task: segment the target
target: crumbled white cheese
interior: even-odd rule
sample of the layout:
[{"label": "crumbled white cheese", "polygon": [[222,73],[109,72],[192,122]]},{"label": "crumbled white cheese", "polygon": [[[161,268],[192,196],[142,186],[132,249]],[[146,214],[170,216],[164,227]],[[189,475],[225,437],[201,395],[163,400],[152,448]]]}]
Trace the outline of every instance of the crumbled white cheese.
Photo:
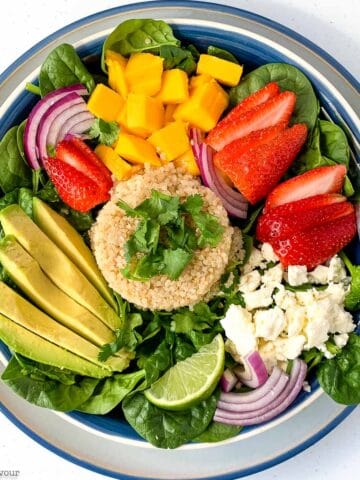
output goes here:
[{"label": "crumbled white cheese", "polygon": [[239,291],[244,292],[250,292],[254,291],[260,286],[261,280],[261,276],[258,270],[254,270],[242,276],[241,275],[239,286]]},{"label": "crumbled white cheese", "polygon": [[271,268],[270,268],[264,272],[261,279],[262,283],[266,286],[271,286],[276,287],[281,283],[284,271],[282,266],[279,262],[279,264]]},{"label": "crumbled white cheese", "polygon": [[318,346],[318,348],[324,355],[326,359],[331,359],[335,357],[335,355],[333,354],[327,349],[326,344],[322,344]]},{"label": "crumbled white cheese", "polygon": [[243,269],[243,273],[247,273],[255,269],[256,268],[265,268],[266,266],[266,262],[260,250],[256,248],[253,248],[252,250],[249,258]]},{"label": "crumbled white cheese", "polygon": [[310,290],[296,292],[295,294],[297,301],[300,305],[307,306],[312,305],[315,301],[314,292],[316,295],[316,291],[313,289],[308,289]]},{"label": "crumbled white cheese", "polygon": [[330,327],[331,310],[333,305],[329,300],[325,299],[313,303],[307,306],[306,309],[307,322],[304,328],[304,332],[307,338],[306,348],[311,349],[309,348],[315,347],[319,348],[323,343],[327,341],[329,337],[328,334]]},{"label": "crumbled white cheese", "polygon": [[330,301],[339,305],[343,305],[347,291],[347,287],[343,286],[345,285],[341,283],[335,284],[337,283],[330,283],[326,289],[322,291],[316,291],[315,294],[316,299],[321,299],[328,298]]},{"label": "crumbled white cheese", "polygon": [[349,337],[349,335],[345,333],[341,334],[337,334],[333,336],[333,338],[334,342],[337,347],[342,348],[347,344]]},{"label": "crumbled white cheese", "polygon": [[303,390],[308,393],[312,392],[311,391],[311,387],[310,384],[306,381],[304,381],[303,384]]},{"label": "crumbled white cheese", "polygon": [[273,291],[273,287],[268,287],[262,286],[260,289],[253,292],[247,292],[243,295],[246,306],[247,309],[252,310],[259,308],[265,308],[269,306],[273,303],[272,295]]},{"label": "crumbled white cheese", "polygon": [[277,291],[273,296],[276,305],[285,310],[296,308],[298,305],[295,293],[288,290],[282,285],[278,284],[280,285],[277,285]]},{"label": "crumbled white cheese", "polygon": [[298,357],[301,353],[303,349],[306,339],[304,335],[296,335],[289,338],[285,338],[279,337],[273,342],[275,347],[276,354],[277,360],[284,361],[289,359],[292,360]]},{"label": "crumbled white cheese", "polygon": [[307,271],[307,270],[306,266],[300,265],[291,265],[288,267],[287,274],[287,279],[288,283],[292,286],[299,286],[304,284],[308,282]]},{"label": "crumbled white cheese", "polygon": [[275,340],[281,333],[284,329],[286,325],[286,321],[284,312],[278,307],[276,306],[267,310],[260,310],[256,311],[254,315],[255,331],[256,336],[264,338],[266,340]]},{"label": "crumbled white cheese", "polygon": [[348,333],[354,331],[355,325],[353,322],[353,318],[351,314],[343,309],[343,307],[337,304],[332,303],[331,318],[330,328],[329,329],[330,333]]},{"label": "crumbled white cheese", "polygon": [[257,348],[257,340],[255,334],[255,326],[252,320],[252,316],[250,312],[238,305],[230,305],[225,317],[220,322],[225,332],[226,337],[232,341],[239,355],[245,355]]},{"label": "crumbled white cheese", "polygon": [[261,251],[262,255],[267,262],[279,262],[279,259],[276,255],[270,243],[263,243],[261,247]]},{"label": "crumbled white cheese", "polygon": [[304,327],[306,322],[306,309],[302,306],[297,305],[293,308],[286,309],[285,314],[286,319],[287,323],[287,333],[289,337],[291,337],[300,334]]},{"label": "crumbled white cheese", "polygon": [[327,284],[328,282],[329,268],[323,265],[318,265],[313,271],[309,272],[308,277],[310,283],[319,284]]},{"label": "crumbled white cheese", "polygon": [[328,282],[332,282],[337,283],[346,278],[346,271],[343,263],[341,259],[338,255],[335,255],[335,256],[331,258],[329,265],[328,278]]},{"label": "crumbled white cheese", "polygon": [[258,350],[260,355],[262,359],[265,364],[268,373],[271,373],[273,369],[277,364],[278,362],[276,356],[276,352],[274,344],[271,340],[267,342],[261,343]]}]

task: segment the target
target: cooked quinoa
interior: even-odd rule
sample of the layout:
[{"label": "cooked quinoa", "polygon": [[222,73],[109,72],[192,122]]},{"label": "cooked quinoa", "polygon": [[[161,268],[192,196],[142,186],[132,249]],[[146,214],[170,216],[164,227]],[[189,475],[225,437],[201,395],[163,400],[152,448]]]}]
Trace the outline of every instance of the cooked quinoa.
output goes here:
[{"label": "cooked quinoa", "polygon": [[[216,284],[224,272],[229,260],[230,250],[234,248],[234,242],[240,248],[241,237],[232,243],[234,229],[230,226],[227,214],[218,197],[209,189],[201,185],[198,179],[177,170],[171,163],[160,168],[147,168],[143,174],[136,175],[126,181],[117,183],[112,192],[111,200],[102,208],[90,233],[91,243],[96,260],[105,278],[113,290],[117,292],[124,298],[142,308],[154,310],[171,310],[184,306],[191,306],[202,300]],[[208,247],[196,250],[194,257],[177,280],[170,280],[167,276],[161,275],[156,276],[145,282],[136,281],[125,278],[121,272],[127,263],[124,256],[124,245],[137,226],[138,219],[127,216],[123,210],[116,205],[120,198],[134,208],[150,196],[153,189],[173,196],[178,195],[181,201],[185,200],[189,195],[200,194],[204,201],[204,207],[208,213],[216,216],[219,222],[224,228],[224,233],[218,245],[214,248]]]}]

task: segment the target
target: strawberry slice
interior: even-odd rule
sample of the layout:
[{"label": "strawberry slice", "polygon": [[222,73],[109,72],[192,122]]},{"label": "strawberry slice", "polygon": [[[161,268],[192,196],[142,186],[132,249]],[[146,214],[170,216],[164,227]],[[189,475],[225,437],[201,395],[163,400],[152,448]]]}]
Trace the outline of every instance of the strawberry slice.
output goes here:
[{"label": "strawberry slice", "polygon": [[351,241],[356,232],[355,212],[353,208],[351,213],[338,219],[312,228],[305,231],[298,232],[287,239],[279,239],[272,242],[272,246],[284,267],[291,265],[306,265],[308,270],[312,270],[318,265],[322,264],[337,253]]},{"label": "strawberry slice", "polygon": [[44,166],[50,178],[54,184],[61,199],[72,208],[82,212],[86,212],[99,204],[106,202],[110,198],[110,194],[106,191],[99,189],[99,185],[83,173],[67,163],[64,162],[55,157],[51,158],[44,159]]},{"label": "strawberry slice", "polygon": [[274,126],[259,130],[254,131],[242,138],[235,140],[227,145],[221,150],[215,153],[214,158],[215,165],[224,172],[233,172],[237,167],[237,161],[238,157],[249,150],[262,144],[267,143],[279,135],[286,127],[286,123],[282,122]]},{"label": "strawberry slice", "polygon": [[267,199],[265,207],[266,211],[280,205],[320,194],[340,192],[343,186],[346,174],[346,167],[343,165],[336,165],[332,166],[325,166],[315,168],[306,172],[301,175],[294,177],[278,185],[270,194]]},{"label": "strawberry slice", "polygon": [[259,218],[256,231],[256,237],[263,242],[271,242],[275,239],[291,238],[292,235],[324,223],[330,222],[347,215],[354,211],[352,206],[342,195],[332,194],[316,196],[279,206],[264,214]]},{"label": "strawberry slice", "polygon": [[80,139],[70,135],[69,137],[61,141],[57,146],[55,155],[57,159],[67,164],[91,179],[91,180],[97,184],[99,189],[108,192],[112,186],[112,181],[110,172],[92,150]]},{"label": "strawberry slice", "polygon": [[237,157],[234,157],[231,163],[231,168],[223,168],[221,163],[220,168],[225,172],[236,187],[247,199],[250,203],[255,204],[266,196],[275,186],[290,166],[306,140],[307,134],[307,128],[305,124],[297,124],[286,130],[281,131],[276,137],[266,143],[262,143],[241,154]]},{"label": "strawberry slice", "polygon": [[264,129],[282,122],[288,123],[295,107],[296,99],[295,93],[290,91],[285,91],[256,106],[242,115],[221,125],[221,122],[210,132],[205,141],[213,148],[218,151],[225,147],[229,143],[239,138],[243,137],[256,130]]}]

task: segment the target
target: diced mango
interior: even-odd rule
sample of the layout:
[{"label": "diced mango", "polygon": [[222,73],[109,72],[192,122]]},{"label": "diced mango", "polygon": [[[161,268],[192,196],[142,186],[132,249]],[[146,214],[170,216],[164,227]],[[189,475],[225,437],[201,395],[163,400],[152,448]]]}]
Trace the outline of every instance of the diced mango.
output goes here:
[{"label": "diced mango", "polygon": [[105,62],[108,66],[108,62],[111,61],[119,63],[121,67],[125,68],[127,63],[127,59],[119,53],[112,50],[106,50],[105,55]]},{"label": "diced mango", "polygon": [[177,107],[177,105],[175,104],[167,104],[165,108],[164,123],[167,124],[173,121],[174,121],[174,119],[173,115]]},{"label": "diced mango", "polygon": [[163,72],[162,78],[162,82],[160,91],[157,96],[159,100],[166,104],[177,104],[182,103],[187,99],[189,94],[188,83],[188,77],[185,71],[178,69],[171,69]]},{"label": "diced mango", "polygon": [[227,86],[236,86],[239,82],[242,74],[243,68],[242,66],[226,60],[210,55],[205,54],[201,54],[197,66],[197,74],[207,74],[211,76],[217,80],[221,83]]},{"label": "diced mango", "polygon": [[131,55],[125,70],[125,76],[131,92],[138,93],[142,93],[151,96],[155,95],[160,91],[161,85],[161,81],[163,70],[163,60],[161,57],[147,53],[137,53]]},{"label": "diced mango", "polygon": [[183,154],[187,150],[190,148],[190,144],[185,125],[180,121],[169,123],[169,124],[151,135],[148,140],[156,149],[159,154],[161,161],[168,162]]},{"label": "diced mango", "polygon": [[90,112],[96,116],[108,122],[115,121],[120,111],[124,104],[123,98],[117,93],[108,87],[102,84],[97,84],[88,101],[87,106]]},{"label": "diced mango", "polygon": [[128,93],[128,88],[125,76],[125,72],[126,62],[124,65],[117,61],[112,59],[107,60],[108,70],[108,82],[110,87],[118,93],[122,95],[125,99]]},{"label": "diced mango", "polygon": [[127,179],[131,176],[132,169],[133,167],[119,156],[111,147],[101,144],[99,144],[95,149],[96,154],[119,181]]},{"label": "diced mango", "polygon": [[206,74],[202,74],[198,75],[195,75],[191,77],[190,82],[190,92],[193,93],[199,87],[205,84],[210,82],[212,78],[210,75]]},{"label": "diced mango", "polygon": [[118,115],[116,119],[117,123],[122,127],[127,130],[128,130],[127,125],[127,103],[125,102]]},{"label": "diced mango", "polygon": [[196,162],[192,149],[190,147],[185,153],[178,157],[174,160],[174,164],[177,168],[181,168],[188,173],[195,176],[199,176],[200,175],[200,171]]},{"label": "diced mango", "polygon": [[161,166],[160,160],[156,153],[154,146],[146,140],[138,137],[134,135],[121,132],[118,138],[115,148],[115,152],[121,156],[126,160],[134,164],[140,164],[149,163],[155,166]]},{"label": "diced mango", "polygon": [[126,119],[124,119],[124,124],[127,129],[134,134],[145,138],[149,136],[149,135],[162,127],[164,123],[164,109],[162,103],[156,99],[143,94],[129,93],[126,103]]},{"label": "diced mango", "polygon": [[187,122],[205,132],[210,131],[217,123],[221,115],[227,107],[229,101],[227,93],[222,88],[215,80],[211,80],[211,81],[199,86],[190,97],[189,100],[178,106],[174,113],[174,119],[181,120]]}]

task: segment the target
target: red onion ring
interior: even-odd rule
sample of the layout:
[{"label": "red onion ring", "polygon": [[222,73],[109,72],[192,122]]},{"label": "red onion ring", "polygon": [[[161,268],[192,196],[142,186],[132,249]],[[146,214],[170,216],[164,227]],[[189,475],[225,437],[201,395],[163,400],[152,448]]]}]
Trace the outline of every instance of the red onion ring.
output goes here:
[{"label": "red onion ring", "polygon": [[221,388],[223,392],[230,392],[235,386],[238,382],[238,378],[237,377],[231,370],[227,368],[224,372],[220,379],[219,383]]},{"label": "red onion ring", "polygon": [[240,365],[234,369],[234,373],[243,384],[248,386],[252,388],[257,388],[266,382],[268,378],[268,374],[264,363],[258,351],[253,351],[242,357],[243,368],[242,371]]},{"label": "red onion ring", "polygon": [[[95,119],[95,118],[90,111],[87,110],[74,115],[66,120],[63,124],[60,129],[55,143],[57,144],[59,142],[64,138],[66,134],[70,132],[73,133],[82,133],[91,127]],[[78,123],[79,124],[86,121],[90,121],[90,126],[86,129],[79,130],[83,127],[78,127]],[[84,124],[86,127],[89,123]],[[76,131],[73,130],[76,129]]]}]

